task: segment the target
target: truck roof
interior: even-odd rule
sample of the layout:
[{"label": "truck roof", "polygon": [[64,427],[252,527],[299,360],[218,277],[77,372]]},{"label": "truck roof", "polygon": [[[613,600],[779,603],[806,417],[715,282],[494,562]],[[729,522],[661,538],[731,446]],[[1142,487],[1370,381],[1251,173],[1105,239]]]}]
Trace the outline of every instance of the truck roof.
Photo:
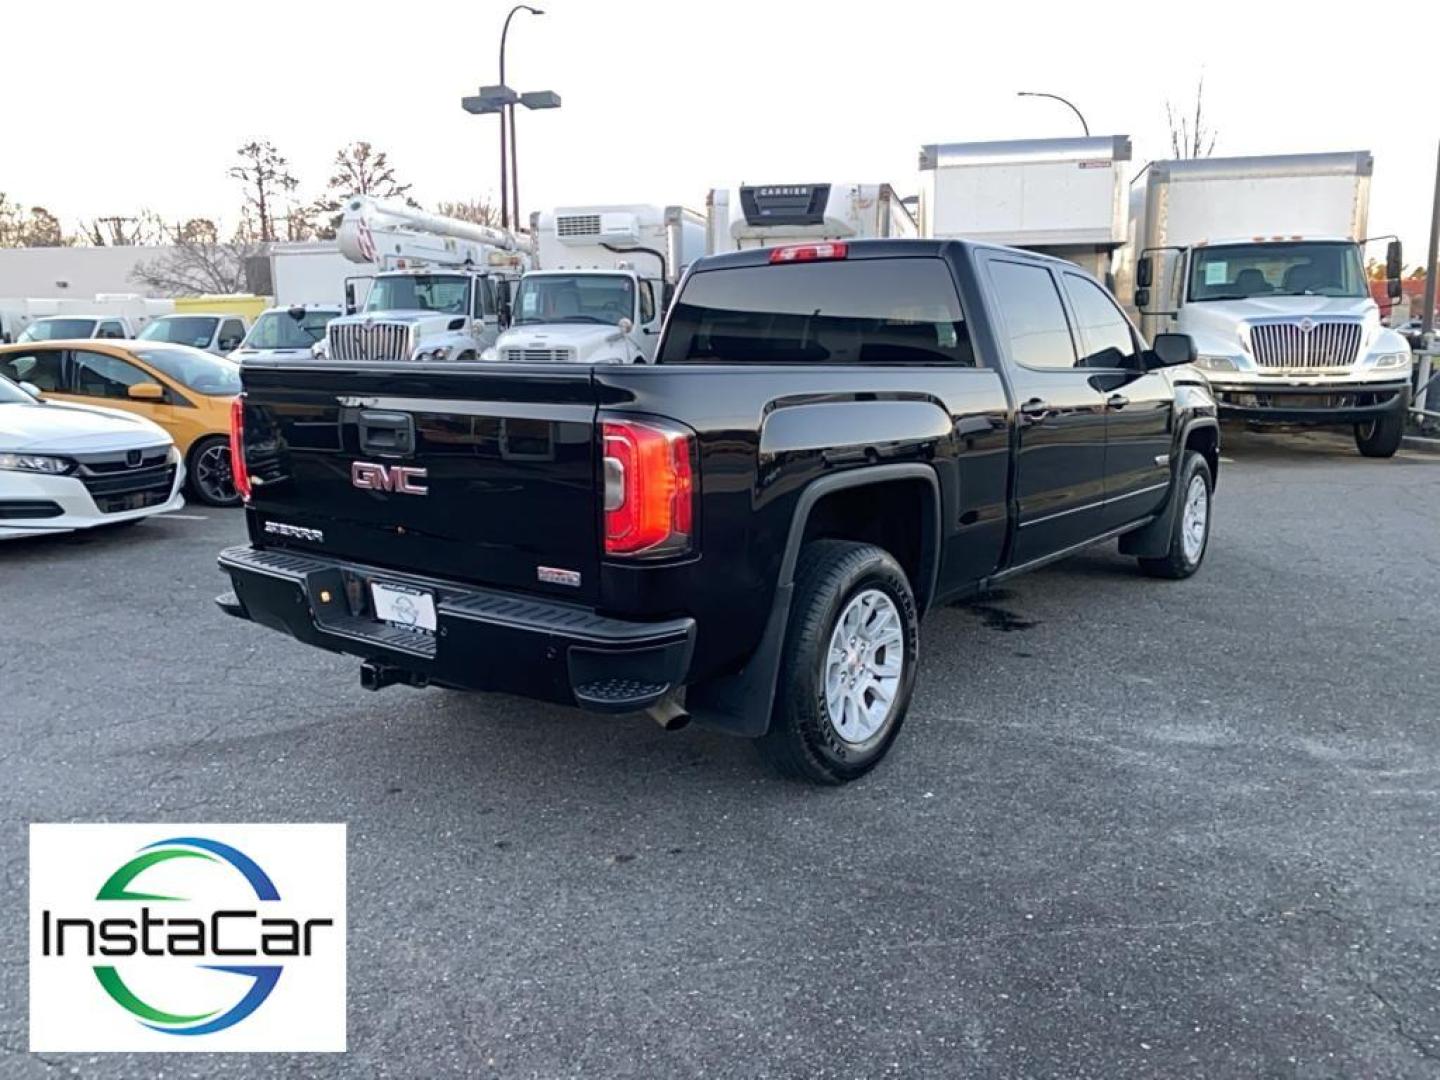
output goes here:
[{"label": "truck roof", "polygon": [[[992,244],[952,239],[897,238],[893,239],[863,239],[837,242],[847,245],[847,258],[943,257],[953,253],[962,255],[979,250],[999,251],[1030,261],[1059,266],[1071,271],[1086,272],[1074,262],[1034,252]],[[708,256],[702,260],[704,270],[769,265],[774,252],[789,247],[803,247],[832,242],[819,240],[777,245],[766,248],[751,248]]]},{"label": "truck roof", "polygon": [[922,171],[951,166],[969,166],[1039,162],[1108,160],[1127,161],[1131,159],[1131,142],[1127,135],[1066,138],[925,144],[920,151],[919,167]]},{"label": "truck roof", "polygon": [[1291,177],[1321,175],[1350,174],[1368,176],[1373,173],[1373,157],[1369,151],[1356,151],[1173,160],[1154,161],[1150,166],[1151,184],[1167,179],[1186,180],[1279,176]]}]

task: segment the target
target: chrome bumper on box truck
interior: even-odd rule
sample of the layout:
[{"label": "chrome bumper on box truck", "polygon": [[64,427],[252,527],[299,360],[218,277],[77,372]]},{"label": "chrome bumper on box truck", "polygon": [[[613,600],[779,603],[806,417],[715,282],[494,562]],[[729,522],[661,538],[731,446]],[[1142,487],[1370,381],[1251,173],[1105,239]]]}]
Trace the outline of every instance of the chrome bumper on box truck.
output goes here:
[{"label": "chrome bumper on box truck", "polygon": [[1365,423],[1408,407],[1410,389],[1409,382],[1290,385],[1270,385],[1246,382],[1229,384],[1211,377],[1210,382],[1221,418],[1280,424],[1346,424]]},{"label": "chrome bumper on box truck", "polygon": [[[603,712],[623,712],[649,707],[685,681],[694,644],[695,620],[680,618],[656,622],[633,622],[602,615],[591,609],[285,550],[236,546],[221,552],[218,562],[235,590],[216,599],[219,606],[228,613],[289,634],[301,641],[365,659],[364,683],[373,690],[397,681],[420,686],[430,682],[463,689],[507,692]],[[437,624],[434,634],[381,622],[372,613],[371,582],[422,590],[433,595]]]}]

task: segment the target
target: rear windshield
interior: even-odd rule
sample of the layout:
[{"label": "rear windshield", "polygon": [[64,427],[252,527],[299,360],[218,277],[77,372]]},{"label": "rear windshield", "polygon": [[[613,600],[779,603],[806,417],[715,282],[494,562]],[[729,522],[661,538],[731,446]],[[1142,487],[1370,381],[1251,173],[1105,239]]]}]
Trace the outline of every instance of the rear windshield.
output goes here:
[{"label": "rear windshield", "polygon": [[30,324],[17,340],[24,342],[89,338],[95,331],[96,319],[77,319],[58,318],[38,320]]},{"label": "rear windshield", "polygon": [[705,361],[727,363],[916,364],[939,363],[976,366],[953,282],[945,262],[938,258],[894,258],[769,265],[698,271],[688,280],[671,313],[659,361],[666,363]]}]

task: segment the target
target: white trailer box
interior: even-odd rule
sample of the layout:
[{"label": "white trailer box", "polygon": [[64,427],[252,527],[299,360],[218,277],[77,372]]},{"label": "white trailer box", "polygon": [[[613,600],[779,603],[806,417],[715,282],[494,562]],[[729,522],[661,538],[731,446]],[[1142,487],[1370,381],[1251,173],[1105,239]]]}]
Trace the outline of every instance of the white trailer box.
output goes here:
[{"label": "white trailer box", "polygon": [[1126,196],[1131,147],[1128,135],[1096,137],[924,145],[920,151],[920,235],[935,238],[959,238],[1024,248],[1072,260],[1103,280],[1109,271],[1111,255],[1126,243]]},{"label": "white trailer box", "polygon": [[[272,245],[270,253],[272,288],[276,306],[283,307],[313,305],[327,305],[342,306],[345,299],[345,281],[361,273],[352,260],[342,253],[338,244],[333,242],[287,242]],[[357,302],[363,304],[368,283],[363,280]]]},{"label": "white trailer box", "polygon": [[796,242],[877,238],[912,238],[919,235],[913,216],[889,183],[817,183],[809,184],[742,185],[732,193],[713,189],[708,198],[710,252],[766,247]]},{"label": "white trailer box", "polygon": [[577,207],[563,207],[538,215],[538,265],[540,269],[608,269],[624,262],[674,283],[684,268],[704,254],[705,222],[701,214],[683,207],[642,204],[618,204]]}]

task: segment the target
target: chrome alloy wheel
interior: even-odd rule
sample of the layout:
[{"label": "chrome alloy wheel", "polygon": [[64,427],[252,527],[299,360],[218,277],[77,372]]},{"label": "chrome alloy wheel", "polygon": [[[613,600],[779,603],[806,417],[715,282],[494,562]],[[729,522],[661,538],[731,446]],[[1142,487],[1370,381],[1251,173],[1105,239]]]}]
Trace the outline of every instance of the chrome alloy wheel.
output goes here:
[{"label": "chrome alloy wheel", "polygon": [[905,662],[903,627],[897,607],[889,595],[878,589],[866,589],[851,599],[834,626],[826,656],[824,685],[829,717],[838,738],[851,745],[861,745],[881,731],[890,718]]},{"label": "chrome alloy wheel", "polygon": [[1205,547],[1209,512],[1209,489],[1203,476],[1197,474],[1190,479],[1182,511],[1181,541],[1183,553],[1187,561],[1193,564],[1200,560]]}]

